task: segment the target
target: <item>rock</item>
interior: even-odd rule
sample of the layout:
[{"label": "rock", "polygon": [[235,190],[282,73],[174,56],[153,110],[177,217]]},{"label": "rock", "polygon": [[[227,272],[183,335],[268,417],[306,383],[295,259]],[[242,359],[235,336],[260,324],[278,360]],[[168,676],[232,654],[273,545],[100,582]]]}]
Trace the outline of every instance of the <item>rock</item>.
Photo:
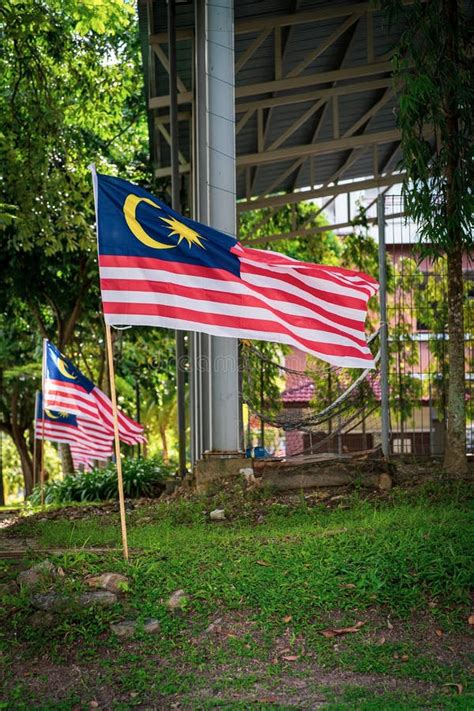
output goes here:
[{"label": "rock", "polygon": [[172,594],[166,603],[168,608],[173,611],[180,610],[184,609],[188,601],[188,597],[184,590],[180,589]]},{"label": "rock", "polygon": [[210,520],[217,521],[221,521],[226,519],[225,510],[223,509],[216,509],[210,512]]},{"label": "rock", "polygon": [[247,467],[240,469],[239,472],[244,478],[247,484],[254,484],[256,480],[254,475],[253,468],[251,467]]},{"label": "rock", "polygon": [[91,587],[98,588],[114,593],[126,592],[129,588],[129,582],[126,576],[114,572],[110,573],[104,573],[100,575],[87,577],[85,582]]},{"label": "rock", "polygon": [[64,612],[71,609],[71,600],[69,597],[55,593],[47,593],[45,594],[36,594],[31,597],[31,604],[38,609],[49,612]]},{"label": "rock", "polygon": [[0,598],[4,596],[12,595],[16,595],[18,592],[18,586],[15,581],[11,581],[6,583],[0,583]]},{"label": "rock", "polygon": [[205,632],[209,634],[216,633],[220,633],[222,628],[221,627],[222,617],[219,617],[214,621],[207,627]]},{"label": "rock", "polygon": [[379,476],[378,485],[380,490],[383,491],[390,491],[392,487],[392,479],[390,475],[386,473],[381,473]]},{"label": "rock", "polygon": [[29,619],[29,626],[35,629],[39,629],[48,627],[52,625],[54,621],[54,615],[50,612],[46,612],[37,610],[39,611],[34,612]]},{"label": "rock", "polygon": [[124,638],[132,637],[136,631],[137,625],[136,621],[130,620],[120,622],[116,623],[111,623],[110,627],[112,631],[116,636]]},{"label": "rock", "polygon": [[117,596],[111,592],[103,590],[99,590],[97,591],[87,592],[80,595],[77,599],[78,605],[82,607],[90,607],[94,606],[107,607],[117,603]]},{"label": "rock", "polygon": [[45,560],[20,573],[17,577],[18,584],[22,587],[32,588],[36,587],[44,581],[57,576],[57,569],[50,561]]},{"label": "rock", "polygon": [[178,485],[179,485],[177,480],[176,479],[173,479],[165,481],[165,493],[169,495],[173,493],[177,489]]},{"label": "rock", "polygon": [[160,629],[160,624],[159,620],[153,618],[149,618],[144,621],[144,626],[143,628],[145,633],[149,634],[153,634],[157,633]]}]

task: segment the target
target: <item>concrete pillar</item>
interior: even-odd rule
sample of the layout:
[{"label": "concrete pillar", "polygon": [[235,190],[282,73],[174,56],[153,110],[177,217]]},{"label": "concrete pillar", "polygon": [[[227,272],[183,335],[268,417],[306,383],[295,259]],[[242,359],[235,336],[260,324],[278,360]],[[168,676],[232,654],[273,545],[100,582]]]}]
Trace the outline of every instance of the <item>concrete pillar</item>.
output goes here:
[{"label": "concrete pillar", "polygon": [[[209,224],[215,228],[232,235],[236,235],[236,179],[235,156],[235,114],[234,19],[234,0],[220,0],[219,4],[210,0],[205,0],[207,80],[207,129]],[[211,430],[210,447],[213,451],[237,452],[241,449],[240,434],[238,361],[238,341],[234,339],[210,337],[210,354],[212,370],[211,381]]]},{"label": "concrete pillar", "polygon": [[[232,0],[224,0],[218,4],[205,0],[198,0],[196,8],[195,57],[196,81],[194,173],[195,179],[195,218],[231,235],[236,235],[234,85],[234,12]],[[192,422],[193,460],[199,460],[205,451],[224,452],[238,452],[241,448],[238,364],[238,340],[214,337],[203,334],[194,334],[192,341]]]}]

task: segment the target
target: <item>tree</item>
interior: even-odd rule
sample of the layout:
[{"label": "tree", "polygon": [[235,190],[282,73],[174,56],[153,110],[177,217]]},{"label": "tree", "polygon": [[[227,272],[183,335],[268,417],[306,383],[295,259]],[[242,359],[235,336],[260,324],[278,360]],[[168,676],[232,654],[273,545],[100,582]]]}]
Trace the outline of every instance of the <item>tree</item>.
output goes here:
[{"label": "tree", "polygon": [[400,0],[384,0],[391,18],[401,18],[404,26],[394,63],[395,85],[400,92],[397,116],[403,154],[402,164],[406,174],[403,186],[406,214],[418,224],[421,255],[447,259],[447,275],[449,380],[447,410],[447,433],[445,469],[453,478],[467,473],[466,449],[465,374],[463,254],[473,246],[474,208],[472,188],[474,167],[472,106],[474,102],[472,50],[472,19],[468,15],[469,4],[456,0],[417,0],[407,5]]},{"label": "tree", "polygon": [[40,349],[37,349],[34,334],[28,333],[20,308],[16,313],[10,312],[0,315],[0,361],[2,365],[0,400],[0,432],[10,436],[18,452],[24,480],[24,489],[27,496],[32,491],[33,481],[33,463],[31,443],[35,393],[41,382],[41,374]]},{"label": "tree", "polygon": [[[19,311],[23,318],[15,323],[34,344],[28,353],[40,352],[41,337],[49,337],[70,356],[88,338],[104,364],[101,315],[98,311],[99,302],[91,179],[87,166],[93,159],[101,167],[142,182],[146,177],[147,146],[145,105],[143,88],[136,78],[140,73],[139,39],[134,6],[125,0],[112,0],[106,3],[84,3],[77,0],[7,0],[0,6],[0,32],[2,36],[2,52],[0,56],[0,155],[3,177],[0,187],[0,224],[3,240],[1,293],[4,319]],[[10,402],[16,387],[14,379],[4,379],[4,389]],[[78,327],[82,327],[82,340],[77,339]],[[25,481],[31,475],[25,463]],[[15,420],[10,410],[10,427]],[[19,448],[23,466],[25,458]]]}]

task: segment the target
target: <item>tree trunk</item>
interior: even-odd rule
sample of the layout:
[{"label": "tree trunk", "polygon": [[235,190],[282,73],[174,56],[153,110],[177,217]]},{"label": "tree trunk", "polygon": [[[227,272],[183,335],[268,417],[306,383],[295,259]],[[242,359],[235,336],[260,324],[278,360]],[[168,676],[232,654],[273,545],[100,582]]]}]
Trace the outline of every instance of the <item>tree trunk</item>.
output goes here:
[{"label": "tree trunk", "polygon": [[[448,394],[446,450],[444,463],[447,474],[453,478],[462,477],[468,473],[466,451],[465,365],[464,323],[463,250],[462,229],[456,207],[456,174],[460,167],[459,132],[459,110],[458,99],[452,86],[448,84],[445,99],[447,136],[446,141],[447,154],[446,175],[446,213],[448,236],[447,262],[448,266],[448,335],[449,385]],[[459,64],[457,40],[458,34],[458,4],[452,0],[443,0],[442,11],[444,21],[448,29],[446,45],[446,55],[452,67]]]},{"label": "tree trunk", "polygon": [[447,420],[447,435],[444,465],[447,473],[453,478],[462,477],[468,473],[466,453],[466,437],[465,390],[465,346],[464,339],[463,288],[462,247],[458,245],[448,253],[448,331],[449,339],[448,344],[449,374]]},{"label": "tree trunk", "polygon": [[24,482],[25,499],[31,494],[33,486],[33,462],[23,433],[16,430],[13,434],[13,439],[19,455]]},{"label": "tree trunk", "polygon": [[166,428],[164,427],[160,427],[159,430],[161,440],[162,444],[163,456],[163,462],[168,465],[169,459],[169,455],[167,441]]},{"label": "tree trunk", "polygon": [[5,504],[5,495],[4,488],[3,473],[3,469],[4,468],[0,467],[0,506],[4,506]]},{"label": "tree trunk", "polygon": [[74,474],[74,467],[71,453],[70,449],[69,444],[65,443],[61,443],[58,445],[63,475],[65,476]]}]

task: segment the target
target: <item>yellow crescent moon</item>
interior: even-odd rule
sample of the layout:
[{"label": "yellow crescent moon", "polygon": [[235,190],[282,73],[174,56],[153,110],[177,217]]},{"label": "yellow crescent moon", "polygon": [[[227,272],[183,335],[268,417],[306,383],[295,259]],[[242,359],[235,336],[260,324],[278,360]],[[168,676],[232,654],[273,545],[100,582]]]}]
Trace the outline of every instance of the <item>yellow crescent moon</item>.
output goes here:
[{"label": "yellow crescent moon", "polygon": [[72,380],[77,379],[77,376],[72,374],[67,370],[66,365],[62,359],[58,358],[57,362],[57,366],[62,375],[67,378]]},{"label": "yellow crescent moon", "polygon": [[49,409],[45,409],[45,412],[50,419],[58,419],[61,417],[60,413],[54,413],[50,410]]},{"label": "yellow crescent moon", "polygon": [[126,222],[131,231],[138,240],[149,247],[156,249],[169,249],[176,248],[177,245],[169,245],[158,241],[149,236],[137,220],[136,215],[137,206],[142,202],[144,202],[159,210],[161,209],[158,205],[148,198],[143,198],[133,194],[129,194],[124,203],[123,210]]}]

